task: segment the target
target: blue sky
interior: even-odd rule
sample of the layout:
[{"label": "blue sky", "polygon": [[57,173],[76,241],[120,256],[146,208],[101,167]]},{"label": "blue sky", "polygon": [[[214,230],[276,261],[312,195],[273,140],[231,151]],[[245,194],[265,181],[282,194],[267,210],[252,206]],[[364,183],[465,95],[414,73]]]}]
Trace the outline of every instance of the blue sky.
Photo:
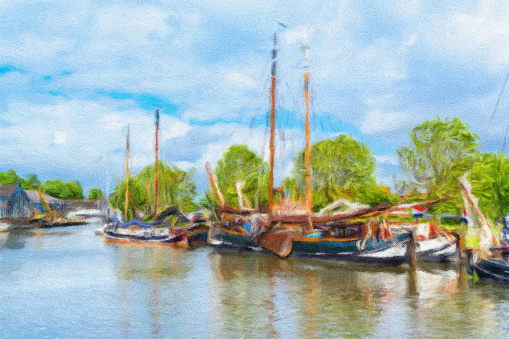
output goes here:
[{"label": "blue sky", "polygon": [[278,103],[278,179],[291,171],[291,158],[303,147],[302,44],[308,44],[311,62],[312,138],[316,141],[347,133],[368,144],[377,159],[377,178],[381,184],[393,185],[392,174],[400,175],[396,149],[409,143],[408,132],[424,120],[458,116],[479,135],[483,151],[501,151],[506,133],[509,93],[504,90],[495,116],[490,119],[509,67],[509,1],[421,1],[415,0],[369,1],[233,1],[215,0],[187,1],[20,1],[0,0],[0,170],[15,169],[19,174],[38,173],[41,180],[56,178],[80,180],[86,190],[92,187],[113,188],[115,178],[122,178],[126,125],[131,124],[131,171],[135,173],[153,160],[154,110],[161,107],[161,154],[163,159],[184,169],[197,168],[196,178],[200,191],[206,187],[205,162],[215,163],[233,143],[246,143],[259,154],[268,157],[266,115],[269,103],[270,50],[277,19],[287,25],[286,30],[279,26]]}]

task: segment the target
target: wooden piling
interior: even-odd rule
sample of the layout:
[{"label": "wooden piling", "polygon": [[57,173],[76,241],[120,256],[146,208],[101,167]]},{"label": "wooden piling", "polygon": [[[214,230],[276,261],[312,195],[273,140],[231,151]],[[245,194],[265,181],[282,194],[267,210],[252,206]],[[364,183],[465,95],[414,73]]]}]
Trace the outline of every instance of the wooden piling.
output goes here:
[{"label": "wooden piling", "polygon": [[416,244],[414,231],[410,231],[409,236],[408,244],[407,246],[407,250],[408,262],[411,267],[417,267],[416,245]]}]

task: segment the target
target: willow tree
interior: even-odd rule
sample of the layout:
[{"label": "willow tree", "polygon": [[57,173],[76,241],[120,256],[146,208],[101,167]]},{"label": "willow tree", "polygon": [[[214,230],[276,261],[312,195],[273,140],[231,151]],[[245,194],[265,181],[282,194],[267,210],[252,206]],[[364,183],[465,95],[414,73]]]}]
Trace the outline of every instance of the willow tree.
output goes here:
[{"label": "willow tree", "polygon": [[[181,210],[185,212],[195,211],[198,208],[194,200],[197,194],[196,190],[196,186],[193,180],[195,172],[194,168],[189,171],[185,171],[174,166],[170,166],[163,161],[159,161],[158,166],[158,200],[159,212],[170,206],[176,206]],[[147,217],[153,217],[153,211],[155,198],[154,179],[154,163],[142,169],[139,174],[129,179],[129,192],[131,197],[128,202],[128,209],[129,217],[132,218],[134,214],[133,209]],[[124,178],[118,181],[110,200],[110,202],[114,208],[119,209],[124,216],[125,211],[126,187]]]},{"label": "willow tree", "polygon": [[470,132],[467,125],[458,118],[446,118],[443,122],[440,118],[430,121],[426,121],[414,128],[410,133],[410,146],[398,148],[397,152],[402,171],[410,176],[410,181],[415,191],[423,192],[427,198],[434,198],[444,196],[456,197],[448,203],[442,204],[446,209],[459,208],[460,203],[458,178],[470,169],[477,157],[478,137],[475,133]]},{"label": "willow tree", "polygon": [[[169,165],[163,161],[158,161],[158,201],[159,211],[171,206],[176,206],[181,210],[185,212],[195,211],[198,207],[194,201],[197,194],[193,177],[197,170],[193,168],[188,171],[177,168],[179,167]],[[145,213],[152,214],[155,200],[154,171],[155,165],[151,164],[142,169],[139,174],[135,176],[134,180],[143,190],[146,200],[144,207]]]},{"label": "willow tree", "polygon": [[[340,198],[345,198],[365,203],[374,204],[386,202],[394,202],[389,190],[378,186],[374,176],[376,160],[365,144],[357,141],[351,136],[340,134],[334,139],[323,140],[312,145],[311,150],[311,172],[313,209],[320,209]],[[305,181],[305,154],[303,149],[294,160],[293,177],[285,179],[285,190],[289,191],[291,197],[295,200],[300,200],[304,199]]]},{"label": "willow tree", "polygon": [[[216,165],[215,172],[219,188],[227,204],[231,206],[239,206],[239,200],[238,190],[239,188],[245,200],[243,202],[245,206],[266,206],[268,203],[268,180],[269,166],[258,156],[245,145],[232,145],[223,155]],[[208,195],[214,196],[215,195],[210,188]]]},{"label": "willow tree", "polygon": [[[121,212],[122,218],[129,220],[139,216],[139,212],[144,210],[147,200],[146,194],[144,194],[143,189],[134,178],[130,177],[128,181],[129,189],[129,195],[126,196],[126,179],[118,179],[115,187],[109,199],[110,205]],[[127,198],[127,219],[126,216],[125,203]]]}]

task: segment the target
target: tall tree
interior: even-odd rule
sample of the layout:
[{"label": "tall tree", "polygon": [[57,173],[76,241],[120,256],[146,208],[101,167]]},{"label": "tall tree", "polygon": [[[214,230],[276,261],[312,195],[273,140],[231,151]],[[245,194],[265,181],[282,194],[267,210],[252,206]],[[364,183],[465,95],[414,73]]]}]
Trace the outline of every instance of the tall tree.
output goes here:
[{"label": "tall tree", "polygon": [[[239,206],[239,199],[237,191],[237,183],[240,183],[242,195],[246,200],[243,204],[255,207],[268,205],[268,182],[269,166],[264,161],[245,145],[232,145],[223,155],[223,156],[217,163],[215,171],[219,188],[224,197],[227,204],[231,206]],[[210,192],[210,195],[215,196],[215,192]]]},{"label": "tall tree", "polygon": [[[357,141],[351,136],[340,134],[334,139],[323,140],[312,145],[311,150],[311,164],[312,194],[314,209],[320,209],[340,198],[346,198],[372,204],[387,202],[392,202],[393,198],[388,189],[378,187],[374,176],[375,162],[374,157],[366,145]],[[292,199],[298,200],[303,199],[305,184],[305,153],[301,150],[294,160],[293,178],[285,179],[285,189],[290,192]]]},{"label": "tall tree", "polygon": [[486,154],[480,154],[478,159],[471,168],[469,179],[472,184],[472,193],[479,199],[479,206],[483,213],[488,217],[495,220],[501,218],[509,212],[509,160],[504,153],[490,153]]},{"label": "tall tree", "polygon": [[[428,198],[442,196],[459,196],[458,178],[470,169],[477,155],[478,137],[475,133],[469,131],[468,126],[458,118],[446,118],[443,122],[440,118],[430,121],[426,121],[414,128],[410,133],[410,147],[400,147],[397,151],[402,171],[410,175],[413,188],[425,194]],[[460,201],[458,197],[456,204]]]}]

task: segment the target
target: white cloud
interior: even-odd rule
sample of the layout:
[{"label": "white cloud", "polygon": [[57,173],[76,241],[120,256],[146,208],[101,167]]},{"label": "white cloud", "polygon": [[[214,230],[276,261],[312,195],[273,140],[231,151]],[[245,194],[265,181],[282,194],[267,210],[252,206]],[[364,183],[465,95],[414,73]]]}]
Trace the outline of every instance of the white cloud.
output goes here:
[{"label": "white cloud", "polygon": [[374,155],[375,159],[378,165],[379,164],[391,165],[395,166],[399,164],[398,159],[397,157],[393,155],[389,155],[385,154],[386,155]]},{"label": "white cloud", "polygon": [[434,54],[446,53],[458,61],[471,60],[482,61],[482,65],[496,71],[506,69],[509,62],[509,23],[505,15],[509,9],[509,5],[499,2],[487,1],[485,2],[480,2],[477,10],[472,13],[462,12],[450,12],[441,20],[439,20],[426,31],[424,31],[427,45]]},{"label": "white cloud", "polygon": [[397,112],[376,110],[368,111],[364,118],[363,122],[361,126],[361,131],[366,134],[371,135],[384,135],[385,133],[394,132],[400,130],[407,130],[412,129],[408,127],[414,127],[410,123],[412,120],[408,113],[402,112]]},{"label": "white cloud", "polygon": [[98,34],[110,37],[124,37],[124,39],[129,39],[136,42],[143,42],[143,40],[150,38],[150,34],[155,33],[159,37],[170,34],[172,30],[166,23],[168,15],[166,12],[155,7],[149,6],[125,7],[127,6],[112,6],[99,9],[97,16],[96,29]]},{"label": "white cloud", "polygon": [[236,87],[242,87],[253,88],[255,87],[257,83],[249,77],[244,74],[243,74],[236,72],[231,72],[227,74],[227,77],[230,83]]}]

